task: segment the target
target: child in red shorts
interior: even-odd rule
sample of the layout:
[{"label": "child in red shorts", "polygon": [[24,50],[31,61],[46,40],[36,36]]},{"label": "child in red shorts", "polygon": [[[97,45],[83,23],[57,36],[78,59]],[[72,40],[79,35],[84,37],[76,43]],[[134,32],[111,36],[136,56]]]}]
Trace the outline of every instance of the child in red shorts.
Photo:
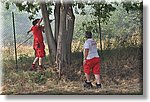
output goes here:
[{"label": "child in red shorts", "polygon": [[35,51],[35,58],[32,64],[31,70],[35,70],[34,71],[36,70],[35,65],[38,60],[39,62],[39,68],[42,69],[43,69],[42,64],[42,60],[44,56],[45,58],[45,44],[44,46],[42,31],[44,31],[44,26],[41,26],[40,23],[41,23],[43,19],[42,18],[40,19],[36,19],[32,22],[33,26],[32,27],[27,33],[30,33],[32,31],[34,39],[33,48]]},{"label": "child in red shorts", "polygon": [[84,46],[84,59],[83,63],[84,71],[86,77],[86,81],[85,82],[84,87],[89,88],[91,88],[93,86],[90,81],[90,70],[92,69],[94,75],[96,80],[96,84],[97,88],[101,88],[100,75],[100,60],[97,50],[96,43],[92,38],[92,33],[90,31],[86,31],[85,36],[87,40],[85,41]]}]

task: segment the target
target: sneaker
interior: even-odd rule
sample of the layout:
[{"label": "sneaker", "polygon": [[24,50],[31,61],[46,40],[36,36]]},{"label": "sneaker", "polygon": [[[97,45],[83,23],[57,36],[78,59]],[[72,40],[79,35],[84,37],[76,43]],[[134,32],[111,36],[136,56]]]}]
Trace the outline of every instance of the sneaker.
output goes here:
[{"label": "sneaker", "polygon": [[99,88],[103,87],[100,85],[102,84],[97,84],[96,82],[96,87]]},{"label": "sneaker", "polygon": [[85,81],[84,86],[83,84],[84,88],[88,88],[89,89],[93,87],[94,86],[90,83],[92,82],[89,82]]}]

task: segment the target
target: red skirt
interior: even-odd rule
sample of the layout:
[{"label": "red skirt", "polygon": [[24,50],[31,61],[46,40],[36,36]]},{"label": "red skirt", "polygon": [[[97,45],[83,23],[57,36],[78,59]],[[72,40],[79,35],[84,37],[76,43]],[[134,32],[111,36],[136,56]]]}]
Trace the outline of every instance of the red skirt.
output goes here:
[{"label": "red skirt", "polygon": [[33,46],[33,47],[35,51],[35,56],[37,57],[41,57],[41,58],[45,57],[45,47],[44,43],[37,43],[35,42]]}]

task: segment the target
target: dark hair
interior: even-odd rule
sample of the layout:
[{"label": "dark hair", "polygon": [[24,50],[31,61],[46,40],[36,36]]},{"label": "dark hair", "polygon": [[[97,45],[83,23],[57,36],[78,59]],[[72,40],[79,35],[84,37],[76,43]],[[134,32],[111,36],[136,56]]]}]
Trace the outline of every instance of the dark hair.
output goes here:
[{"label": "dark hair", "polygon": [[85,36],[88,40],[88,38],[92,38],[92,34],[91,31],[87,31],[85,32]]},{"label": "dark hair", "polygon": [[36,19],[31,23],[35,26],[37,24],[40,19]]}]

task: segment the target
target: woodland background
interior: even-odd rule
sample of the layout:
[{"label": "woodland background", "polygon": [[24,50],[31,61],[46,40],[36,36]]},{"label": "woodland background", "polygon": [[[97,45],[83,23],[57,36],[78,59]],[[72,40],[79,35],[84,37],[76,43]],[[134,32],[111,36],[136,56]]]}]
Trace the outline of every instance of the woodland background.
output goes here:
[{"label": "woodland background", "polygon": [[[115,2],[108,2],[108,1],[96,3],[79,2],[59,3],[52,3],[44,2],[40,4],[35,1],[31,3],[23,1],[19,3],[9,1],[7,2],[3,2],[3,8],[5,8],[1,11],[4,15],[1,18],[3,19],[3,33],[2,37],[3,46],[1,49],[3,57],[3,94],[143,94],[143,43],[142,39],[143,33],[143,13],[142,15],[143,6],[142,2],[123,2],[119,3]],[[44,20],[43,24],[47,27],[44,35],[46,47],[46,56],[44,60],[44,67],[47,69],[42,73],[38,71],[36,72],[28,71],[34,58],[34,52],[32,48],[32,44],[33,40],[32,38],[22,45],[17,48],[17,57],[18,65],[17,69],[15,65],[14,50],[14,44],[12,24],[12,16],[11,14],[12,10],[15,14],[16,35],[17,41],[17,47],[30,36],[25,33],[32,27],[31,22],[33,18],[39,18],[43,16]],[[102,89],[97,89],[85,90],[82,85],[85,79],[82,66],[83,53],[82,55],[84,40],[85,42],[84,33],[87,30],[91,30],[93,34],[93,38],[97,41],[97,45],[99,50],[99,54],[102,60],[101,65],[101,76],[103,87]],[[95,82],[94,77],[92,75],[92,79],[93,85]],[[43,13],[46,9],[47,13],[48,14],[44,14]],[[61,14],[58,16],[55,14]]]}]

